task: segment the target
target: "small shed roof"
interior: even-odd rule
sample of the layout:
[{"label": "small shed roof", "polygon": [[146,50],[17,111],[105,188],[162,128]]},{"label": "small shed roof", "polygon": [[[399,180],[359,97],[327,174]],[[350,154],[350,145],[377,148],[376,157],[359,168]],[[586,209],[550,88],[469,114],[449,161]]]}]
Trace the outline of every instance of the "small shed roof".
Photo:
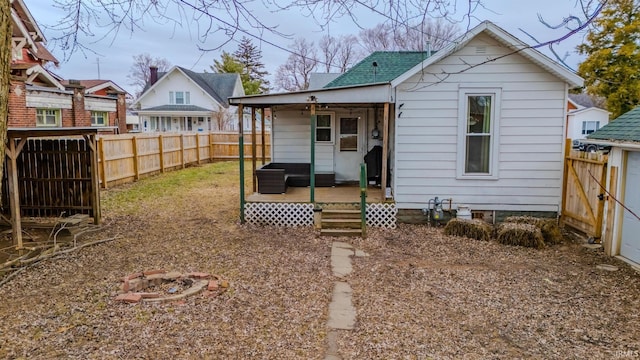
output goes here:
[{"label": "small shed roof", "polygon": [[628,112],[623,114],[598,130],[587,136],[587,139],[600,140],[605,140],[617,142],[640,142],[640,106]]},{"label": "small shed roof", "polygon": [[105,131],[117,129],[118,128],[114,126],[107,127],[66,127],[44,128],[7,128],[7,137],[11,139],[20,138],[42,137],[65,136],[74,136],[96,134],[101,131]]}]

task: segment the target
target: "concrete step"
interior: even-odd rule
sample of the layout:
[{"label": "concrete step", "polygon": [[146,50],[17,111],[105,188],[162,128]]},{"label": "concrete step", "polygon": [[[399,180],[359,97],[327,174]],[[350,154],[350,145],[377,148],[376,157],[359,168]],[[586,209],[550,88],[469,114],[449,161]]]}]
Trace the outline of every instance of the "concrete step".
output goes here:
[{"label": "concrete step", "polygon": [[344,228],[361,229],[361,221],[360,217],[356,218],[341,218],[333,219],[335,218],[326,219],[323,217],[321,224],[322,229],[326,229],[333,228],[331,229],[340,228]]},{"label": "concrete step", "polygon": [[361,229],[323,229],[325,228],[321,229],[321,235],[324,236],[337,236],[358,237],[362,237],[362,233]]}]

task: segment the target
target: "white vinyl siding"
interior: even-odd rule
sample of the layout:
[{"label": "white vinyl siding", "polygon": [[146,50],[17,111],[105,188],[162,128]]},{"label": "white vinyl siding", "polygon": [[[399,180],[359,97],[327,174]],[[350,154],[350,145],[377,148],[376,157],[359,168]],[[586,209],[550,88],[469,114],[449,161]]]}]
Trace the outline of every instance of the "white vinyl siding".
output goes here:
[{"label": "white vinyl siding", "polygon": [[[272,162],[310,162],[310,115],[308,111],[304,112],[296,111],[279,111],[276,109],[272,127]],[[316,171],[334,171],[334,160],[333,156],[334,150],[333,143],[316,143],[315,149],[316,153]],[[331,112],[332,120],[335,116]]]},{"label": "white vinyl siding", "polygon": [[[454,204],[467,204],[475,210],[558,211],[561,197],[563,161],[563,141],[566,101],[566,87],[565,82],[518,54],[514,54],[491,37],[481,34],[463,48],[408,79],[396,88],[395,162],[393,178],[394,197],[400,209],[422,209],[432,197],[452,198]],[[460,141],[459,124],[466,108],[460,106],[460,93],[498,93],[500,98],[495,104],[498,115],[493,141],[495,173],[490,176],[465,178],[461,176],[460,155],[465,150]],[[472,68],[467,64],[478,64],[506,54],[512,54]],[[486,54],[476,53],[476,47],[485,47]],[[445,77],[432,74],[452,74]]]}]

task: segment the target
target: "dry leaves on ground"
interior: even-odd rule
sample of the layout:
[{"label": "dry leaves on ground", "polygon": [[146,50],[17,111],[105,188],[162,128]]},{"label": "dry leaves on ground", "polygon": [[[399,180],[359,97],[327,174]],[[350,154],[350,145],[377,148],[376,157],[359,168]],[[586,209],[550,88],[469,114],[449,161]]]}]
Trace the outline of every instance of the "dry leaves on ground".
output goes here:
[{"label": "dry leaves on ground", "polygon": [[[238,193],[235,181],[218,180],[218,163],[201,167],[212,174],[205,182],[134,200],[135,204],[104,209],[105,225],[102,231],[91,234],[93,240],[118,236],[117,240],[38,264],[0,288],[0,357],[34,359],[68,358],[75,359],[245,359],[323,359],[326,348],[326,320],[333,287],[329,256],[332,238],[319,238],[312,228],[287,228],[238,226]],[[347,239],[370,256],[353,259],[353,272],[346,279],[352,287],[357,316],[356,329],[339,332],[338,351],[343,359],[504,359],[521,358],[568,359],[629,358],[640,351],[640,280],[638,274],[621,262],[575,244],[557,245],[538,250],[443,235],[442,230],[416,225],[402,225],[396,230],[371,229],[367,239]],[[181,302],[162,304],[126,304],[113,301],[122,276],[147,269],[163,269],[184,272],[199,271],[218,274],[230,280],[230,289],[217,297],[198,295]],[[621,269],[613,272],[596,269],[596,264],[613,264]],[[105,198],[126,190],[127,186],[102,193]],[[144,180],[131,186],[149,186]]]}]

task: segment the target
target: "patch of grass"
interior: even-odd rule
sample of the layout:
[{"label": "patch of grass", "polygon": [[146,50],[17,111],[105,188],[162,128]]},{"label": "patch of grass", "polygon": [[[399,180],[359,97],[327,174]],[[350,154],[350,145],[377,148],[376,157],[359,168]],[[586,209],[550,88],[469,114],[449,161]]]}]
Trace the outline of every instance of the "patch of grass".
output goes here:
[{"label": "patch of grass", "polygon": [[[118,210],[130,214],[140,210],[140,204],[151,198],[159,200],[171,196],[179,191],[204,185],[226,187],[238,183],[238,162],[217,162],[168,172],[140,180],[140,181],[120,186],[101,192],[102,211]],[[246,184],[250,184],[251,164],[247,163],[245,167]]]}]

